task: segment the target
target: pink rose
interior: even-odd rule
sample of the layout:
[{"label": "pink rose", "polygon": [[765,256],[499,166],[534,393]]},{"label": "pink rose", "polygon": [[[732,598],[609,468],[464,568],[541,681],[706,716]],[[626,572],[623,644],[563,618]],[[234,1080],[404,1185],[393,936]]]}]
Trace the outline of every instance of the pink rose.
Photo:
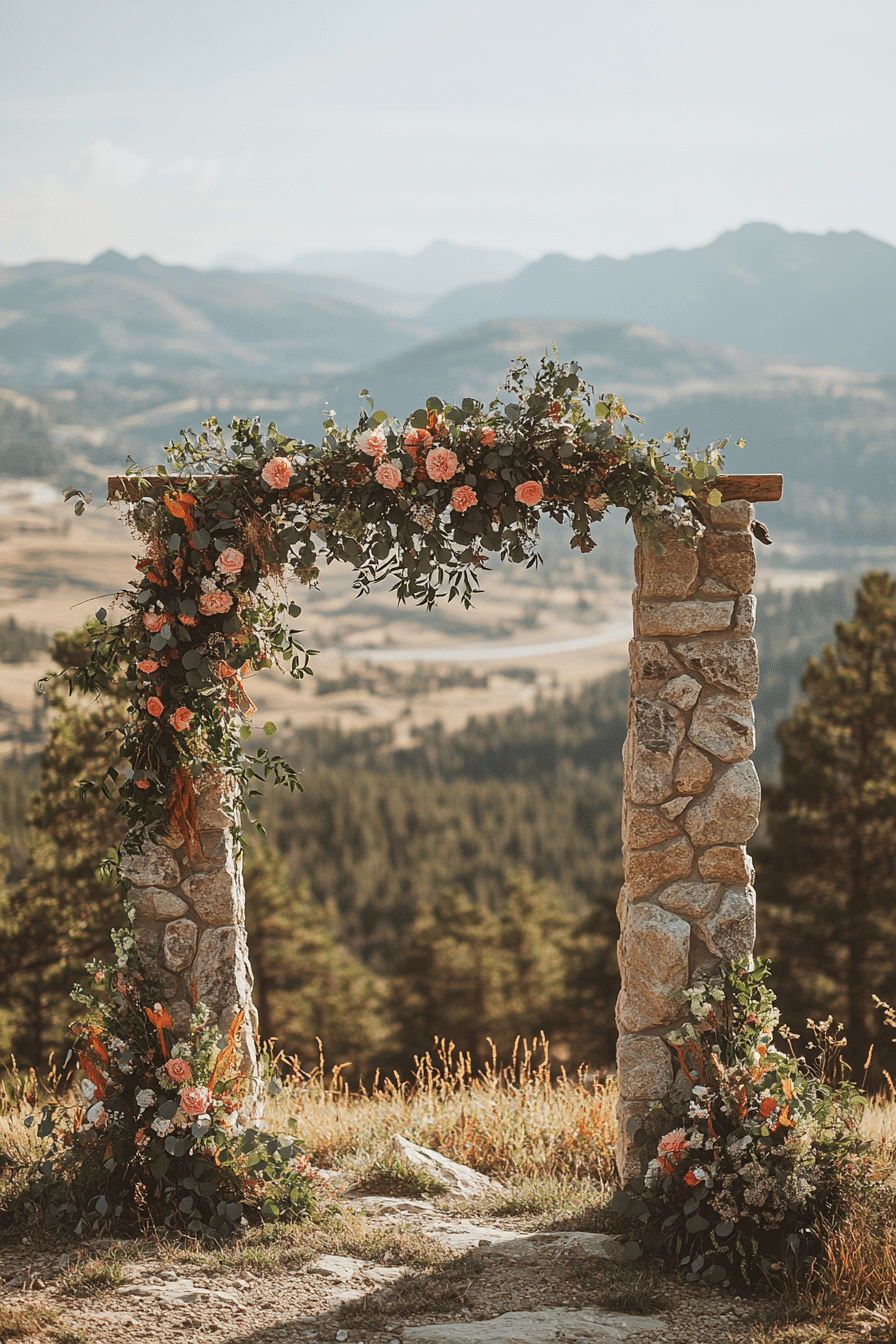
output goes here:
[{"label": "pink rose", "polygon": [[275,489],[283,489],[287,487],[294,473],[292,465],[286,457],[274,457],[266,463],[261,472],[262,479],[271,487]]},{"label": "pink rose", "polygon": [[385,434],[380,429],[373,429],[360,433],[355,442],[356,449],[361,452],[373,457],[378,460],[385,454],[387,446]]},{"label": "pink rose", "polygon": [[217,591],[202,593],[198,599],[198,607],[201,614],[205,616],[225,613],[230,610],[233,604],[233,599],[230,594]]},{"label": "pink rose", "polygon": [[432,481],[448,481],[457,473],[459,463],[456,455],[453,451],[443,448],[434,448],[426,455],[425,464],[427,473]]},{"label": "pink rose", "polygon": [[493,428],[485,427],[480,432],[480,444],[485,447],[490,447],[494,444],[496,433]]},{"label": "pink rose", "polygon": [[400,472],[390,463],[385,462],[380,464],[375,473],[376,479],[383,487],[390,489],[395,489],[402,485],[402,478]]},{"label": "pink rose", "polygon": [[179,1058],[172,1058],[167,1060],[164,1066],[166,1072],[171,1081],[179,1084],[188,1082],[191,1076],[191,1068],[189,1064],[186,1060]]},{"label": "pink rose", "polygon": [[409,448],[424,448],[429,449],[433,442],[433,437],[426,429],[420,428],[411,430],[404,435],[404,445]]},{"label": "pink rose", "polygon": [[158,670],[159,665],[157,661],[150,659],[144,659],[137,663],[138,670],[148,675],[153,673]]},{"label": "pink rose", "polygon": [[184,707],[179,707],[172,716],[171,721],[173,726],[176,731],[183,731],[190,727],[192,716],[191,711]]},{"label": "pink rose", "polygon": [[478,498],[474,490],[466,485],[454,489],[451,498],[451,506],[455,511],[464,512],[478,503]]},{"label": "pink rose", "polygon": [[231,547],[226,549],[221,553],[217,562],[217,568],[222,574],[231,575],[239,573],[243,566],[244,562],[244,555],[237,549]]},{"label": "pink rose", "polygon": [[145,629],[151,633],[156,633],[160,632],[164,624],[170,620],[166,613],[145,613],[142,618]]},{"label": "pink rose", "polygon": [[164,705],[158,697],[154,696],[150,696],[147,700],[146,705],[147,712],[154,717],[158,718],[164,712]]},{"label": "pink rose", "polygon": [[529,480],[516,487],[515,492],[515,498],[517,502],[530,506],[535,506],[542,500],[544,492],[541,484],[537,481],[533,480]]},{"label": "pink rose", "polygon": [[211,1101],[211,1095],[204,1086],[185,1086],[180,1094],[180,1106],[187,1114],[195,1116],[205,1113]]}]

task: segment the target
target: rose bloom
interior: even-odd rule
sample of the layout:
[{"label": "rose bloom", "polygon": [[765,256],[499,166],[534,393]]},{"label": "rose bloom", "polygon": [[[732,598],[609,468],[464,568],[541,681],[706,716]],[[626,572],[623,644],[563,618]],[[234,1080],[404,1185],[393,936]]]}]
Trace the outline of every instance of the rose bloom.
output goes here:
[{"label": "rose bloom", "polygon": [[180,706],[171,717],[172,724],[176,731],[183,731],[189,728],[192,718],[192,713],[186,707]]},{"label": "rose bloom", "polygon": [[261,472],[262,479],[271,487],[275,489],[283,489],[287,487],[294,473],[292,465],[286,457],[274,457],[267,462]]},{"label": "rose bloom", "polygon": [[158,633],[169,619],[166,613],[145,613],[142,618],[144,627],[151,633]]},{"label": "rose bloom", "polygon": [[661,1137],[657,1146],[657,1153],[660,1158],[673,1159],[681,1158],[687,1148],[687,1138],[683,1128],[679,1128]]},{"label": "rose bloom", "polygon": [[448,448],[434,448],[426,455],[425,464],[427,473],[433,481],[448,481],[457,473],[459,463],[456,454]]},{"label": "rose bloom", "polygon": [[138,670],[148,675],[153,673],[158,670],[159,664],[155,660],[149,659],[144,659],[137,663]]},{"label": "rose bloom", "polygon": [[406,447],[413,448],[424,448],[429,449],[433,442],[433,436],[425,429],[419,428],[408,431],[404,437],[404,443]]},{"label": "rose bloom", "polygon": [[201,594],[198,599],[198,606],[202,615],[207,616],[226,613],[233,606],[233,599],[230,594],[215,591]]},{"label": "rose bloom", "polygon": [[147,700],[146,705],[147,712],[154,717],[158,718],[164,712],[164,705],[158,697],[154,696],[150,696]]},{"label": "rose bloom", "polygon": [[541,484],[534,480],[529,480],[516,487],[515,492],[515,497],[516,501],[528,506],[533,506],[538,504],[542,500],[544,492]]},{"label": "rose bloom", "polygon": [[223,574],[230,575],[239,573],[243,566],[244,562],[244,556],[238,549],[230,547],[221,552],[217,562],[217,569]]},{"label": "rose bloom", "polygon": [[183,1110],[189,1115],[194,1116],[202,1114],[206,1111],[211,1101],[211,1095],[204,1086],[185,1086],[180,1095],[180,1104]]},{"label": "rose bloom", "polygon": [[379,428],[361,432],[354,443],[358,451],[378,459],[386,452],[387,445],[385,435]]},{"label": "rose bloom", "polygon": [[178,619],[184,626],[191,627],[195,627],[197,624],[197,620],[195,617],[187,615],[179,615]]},{"label": "rose bloom", "polygon": [[488,427],[481,429],[480,436],[480,444],[485,447],[490,447],[494,444],[496,433],[493,428]]},{"label": "rose bloom", "polygon": [[384,462],[380,464],[375,473],[376,479],[381,485],[389,489],[395,489],[402,485],[402,478],[400,472],[390,463]]},{"label": "rose bloom", "polygon": [[478,503],[478,498],[474,490],[466,485],[454,489],[451,498],[451,506],[455,511],[464,512]]},{"label": "rose bloom", "polygon": [[134,781],[137,788],[148,789],[151,785],[151,781],[145,778],[142,778]]},{"label": "rose bloom", "polygon": [[189,1064],[186,1060],[179,1058],[170,1058],[164,1065],[165,1070],[171,1080],[176,1083],[184,1083],[188,1082],[191,1076],[191,1068]]}]

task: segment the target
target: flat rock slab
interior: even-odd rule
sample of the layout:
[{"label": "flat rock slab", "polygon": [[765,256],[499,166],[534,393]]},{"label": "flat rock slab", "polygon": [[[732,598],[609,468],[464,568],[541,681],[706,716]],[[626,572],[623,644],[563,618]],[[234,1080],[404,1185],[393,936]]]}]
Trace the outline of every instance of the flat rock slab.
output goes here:
[{"label": "flat rock slab", "polygon": [[417,1168],[443,1184],[449,1194],[462,1199],[473,1198],[493,1190],[505,1188],[499,1182],[465,1165],[457,1163],[438,1152],[413,1143],[397,1133],[392,1140],[393,1150],[410,1165]]},{"label": "flat rock slab", "polygon": [[580,1259],[596,1258],[611,1260],[620,1259],[623,1247],[617,1239],[607,1234],[580,1232],[538,1232],[522,1236],[512,1236],[485,1246],[480,1244],[476,1251],[476,1255],[513,1260],[518,1263],[541,1263],[561,1257]]},{"label": "flat rock slab", "polygon": [[641,1338],[645,1340],[666,1334],[666,1323],[658,1317],[643,1317],[585,1309],[550,1308],[538,1311],[511,1312],[490,1320],[447,1323],[405,1328],[402,1340],[423,1344],[621,1344]]}]

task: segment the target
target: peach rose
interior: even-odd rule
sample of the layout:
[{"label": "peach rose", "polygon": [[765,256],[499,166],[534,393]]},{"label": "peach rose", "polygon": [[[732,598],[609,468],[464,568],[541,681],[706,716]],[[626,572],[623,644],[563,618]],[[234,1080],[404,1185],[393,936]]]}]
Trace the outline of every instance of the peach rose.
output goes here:
[{"label": "peach rose", "polygon": [[402,482],[402,478],[400,472],[390,463],[384,462],[380,464],[375,473],[376,479],[383,487],[390,489],[395,489],[401,486]]},{"label": "peach rose", "polygon": [[429,449],[433,442],[433,436],[425,429],[419,428],[408,431],[404,437],[404,443],[407,448],[424,448]]},{"label": "peach rose", "polygon": [[195,617],[187,615],[179,615],[178,619],[180,623],[187,627],[195,627],[197,624],[197,620]]},{"label": "peach rose", "polygon": [[273,489],[283,489],[287,487],[294,473],[292,465],[286,457],[274,457],[266,463],[261,472],[262,479]]},{"label": "peach rose", "polygon": [[454,489],[451,498],[451,506],[455,511],[464,512],[478,503],[478,498],[474,490],[466,485]]},{"label": "peach rose", "polygon": [[146,705],[147,712],[154,717],[158,718],[164,712],[164,705],[158,697],[154,696],[150,696],[147,700]]},{"label": "peach rose", "polygon": [[425,464],[427,473],[432,480],[438,482],[450,480],[457,472],[459,463],[456,454],[448,448],[434,448],[426,455]]},{"label": "peach rose", "polygon": [[679,1160],[687,1150],[687,1138],[683,1127],[663,1135],[660,1139],[657,1146],[658,1156],[662,1159]]},{"label": "peach rose", "polygon": [[159,665],[158,662],[152,659],[144,659],[137,663],[138,670],[148,675],[153,673],[158,670]]},{"label": "peach rose", "polygon": [[176,731],[183,731],[189,728],[192,718],[192,713],[186,708],[182,706],[177,709],[171,718],[172,725]]},{"label": "peach rose", "polygon": [[487,427],[480,430],[480,444],[485,447],[491,447],[495,441],[496,433],[493,428]]},{"label": "peach rose", "polygon": [[358,435],[355,444],[357,450],[378,460],[385,454],[387,446],[385,434],[380,430],[376,428],[365,431]]},{"label": "peach rose", "polygon": [[188,1086],[183,1088],[180,1095],[180,1107],[189,1115],[200,1115],[206,1111],[211,1101],[211,1095],[204,1086]]},{"label": "peach rose", "polygon": [[219,557],[217,563],[217,568],[222,574],[231,575],[239,573],[243,567],[244,559],[242,552],[235,548],[229,547],[222,552]]},{"label": "peach rose", "polygon": [[198,606],[202,615],[207,616],[225,613],[230,610],[233,604],[233,599],[230,594],[217,591],[201,594],[198,600]]},{"label": "peach rose", "polygon": [[145,613],[142,618],[145,629],[151,633],[156,633],[160,632],[163,626],[170,619],[166,613]]},{"label": "peach rose", "polygon": [[164,1066],[166,1072],[170,1080],[176,1083],[184,1083],[188,1082],[191,1076],[191,1067],[186,1060],[179,1058],[172,1058],[167,1060]]},{"label": "peach rose", "polygon": [[541,484],[537,481],[533,480],[529,480],[516,487],[515,492],[515,497],[516,501],[528,506],[535,506],[542,500],[544,492]]}]

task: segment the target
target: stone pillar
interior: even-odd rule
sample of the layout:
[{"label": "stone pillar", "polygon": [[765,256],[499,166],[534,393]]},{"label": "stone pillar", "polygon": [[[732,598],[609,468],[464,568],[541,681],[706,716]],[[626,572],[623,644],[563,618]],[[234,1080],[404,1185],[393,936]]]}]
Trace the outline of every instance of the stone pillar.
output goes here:
[{"label": "stone pillar", "polygon": [[[625,1129],[630,1118],[643,1115],[673,1082],[673,1055],[664,1037],[684,1020],[681,1003],[668,995],[720,961],[752,954],[755,928],[754,868],[744,847],[758,825],[761,786],[750,758],[755,742],[753,700],[757,692],[759,672],[754,629],[752,503],[733,499],[716,508],[702,507],[708,529],[695,550],[682,546],[671,531],[655,539],[640,535],[635,555],[634,638],[630,646],[631,688],[627,737],[624,749],[623,854],[625,879],[618,906],[621,931],[618,952],[622,986],[617,1006],[619,1103],[617,1163],[623,1180],[639,1171],[639,1158]],[[655,554],[657,540],[665,551]]]},{"label": "stone pillar", "polygon": [[240,857],[236,849],[230,816],[222,802],[221,777],[209,769],[196,784],[197,815],[204,859],[187,857],[184,841],[175,831],[167,833],[160,844],[146,844],[141,853],[121,855],[120,872],[131,888],[129,896],[137,908],[136,935],[143,960],[159,971],[163,997],[177,1035],[186,1034],[194,1000],[208,1007],[222,1032],[226,1033],[240,1008],[246,1013],[240,1036],[243,1070],[257,1076],[256,1030],[257,1016],[252,1000],[253,977],[249,960],[245,924],[245,898]]}]

